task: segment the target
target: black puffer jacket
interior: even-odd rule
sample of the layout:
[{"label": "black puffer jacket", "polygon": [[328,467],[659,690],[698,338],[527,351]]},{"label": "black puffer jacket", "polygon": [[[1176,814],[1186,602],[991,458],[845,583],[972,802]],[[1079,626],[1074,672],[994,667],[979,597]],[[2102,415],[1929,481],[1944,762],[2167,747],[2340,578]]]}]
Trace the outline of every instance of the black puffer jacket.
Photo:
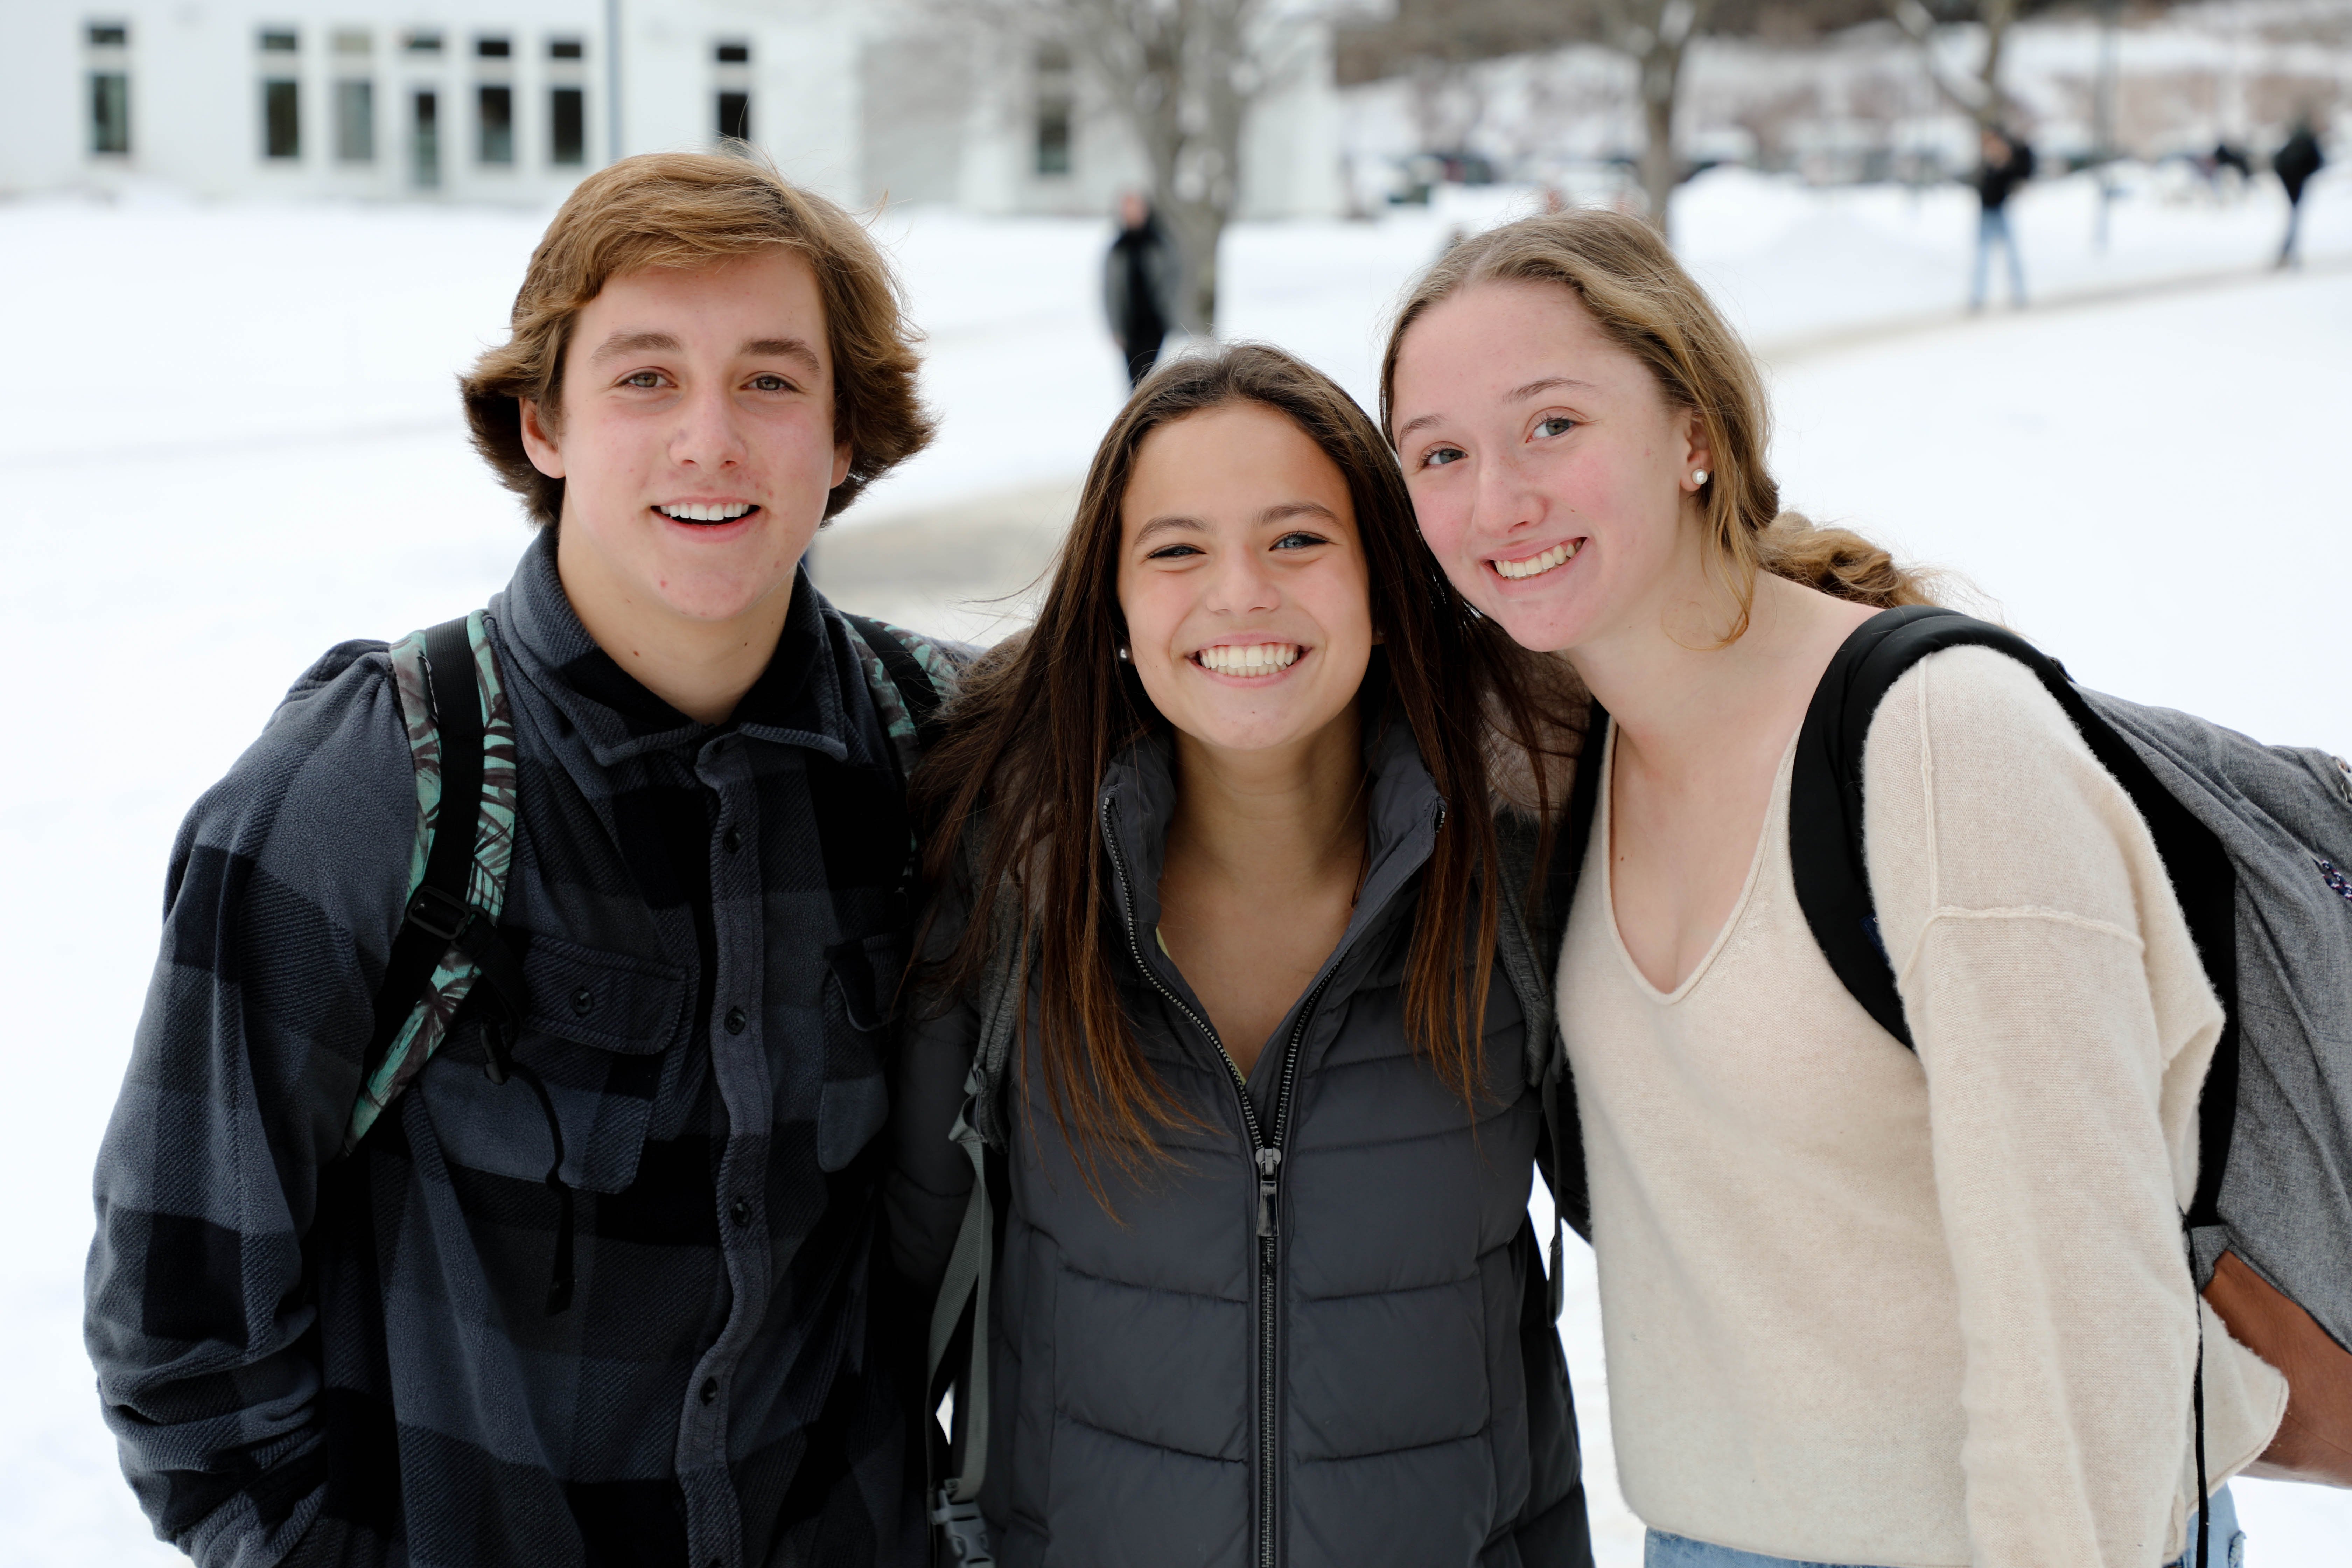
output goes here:
[{"label": "black puffer jacket", "polygon": [[[1100,791],[1098,821],[1119,898],[1106,928],[1129,1017],[1154,1070],[1202,1126],[1165,1135],[1166,1160],[1141,1184],[1106,1172],[1118,1218],[1092,1199],[1050,1112],[1034,1059],[1014,1058],[1029,1082],[1000,1087],[1009,1198],[993,1292],[992,1433],[983,1503],[1000,1563],[1098,1568],[1190,1565],[1588,1565],[1591,1560],[1572,1405],[1527,1205],[1543,1126],[1538,1097],[1528,1089],[1522,1008],[1498,959],[1484,1028],[1489,1095],[1473,1118],[1407,1044],[1401,989],[1420,878],[1444,809],[1407,731],[1396,724],[1370,742],[1370,860],[1359,907],[1338,949],[1261,1056],[1244,1092],[1190,987],[1153,939],[1165,829],[1175,803],[1168,742],[1148,740],[1113,765]],[[915,1016],[904,1047],[891,1206],[900,1264],[921,1289],[936,1289],[965,1208],[971,1166],[950,1139],[981,1026],[973,1010]],[[1540,965],[1514,923],[1509,962],[1523,974]],[[1271,1207],[1262,1207],[1261,1168],[1274,1173]]]},{"label": "black puffer jacket", "polygon": [[2001,210],[2015,190],[2032,176],[2036,164],[2035,155],[2029,144],[2021,142],[2011,143],[2007,155],[1999,163],[1988,161],[1979,166],[1972,180],[1984,211]]},{"label": "black puffer jacket", "polygon": [[2285,189],[2291,204],[2300,203],[2306,184],[2326,163],[2315,136],[2308,126],[2298,126],[2273,159],[2273,167]]}]

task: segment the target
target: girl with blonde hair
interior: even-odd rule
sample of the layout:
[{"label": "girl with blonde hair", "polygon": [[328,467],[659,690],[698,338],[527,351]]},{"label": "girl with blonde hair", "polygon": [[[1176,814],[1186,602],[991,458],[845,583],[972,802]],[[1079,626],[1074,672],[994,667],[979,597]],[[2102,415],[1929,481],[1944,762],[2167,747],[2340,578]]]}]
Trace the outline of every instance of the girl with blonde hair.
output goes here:
[{"label": "girl with blonde hair", "polygon": [[1408,298],[1383,362],[1382,408],[1427,542],[1462,595],[1525,647],[1564,658],[1596,699],[1591,829],[1568,911],[1558,1002],[1583,1128],[1621,1481],[1657,1564],[2104,1565],[2147,1568],[2179,1559],[2202,1516],[2219,1563],[2238,1560],[2227,1489],[2198,1498],[2190,1408],[2201,1335],[2206,1448],[2217,1483],[2262,1454],[2284,1407],[2284,1383],[2200,1304],[2183,1250],[2180,1215],[2196,1184],[2196,1101],[2223,1018],[2146,824],[2029,669],[1988,647],[1949,647],[1916,664],[1876,709],[1864,752],[1867,877],[1916,1050],[1907,1050],[1847,993],[1813,939],[1794,888],[1788,811],[1796,741],[1818,684],[1845,641],[1885,608],[1928,602],[1930,585],[1858,536],[1782,513],[1766,461],[1767,401],[1749,353],[1649,227],[1612,213],[1575,212],[1520,221],[1455,247]]}]

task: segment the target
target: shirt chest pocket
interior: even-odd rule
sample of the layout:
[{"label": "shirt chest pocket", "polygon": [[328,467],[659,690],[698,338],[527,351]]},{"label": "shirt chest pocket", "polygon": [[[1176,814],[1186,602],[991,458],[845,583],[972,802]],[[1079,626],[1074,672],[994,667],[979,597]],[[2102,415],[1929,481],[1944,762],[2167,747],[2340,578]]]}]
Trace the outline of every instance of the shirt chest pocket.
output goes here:
[{"label": "shirt chest pocket", "polygon": [[903,965],[903,949],[897,933],[892,932],[853,939],[827,948],[824,998],[825,1056],[817,1123],[817,1157],[822,1169],[837,1172],[849,1164],[880,1130],[887,1117],[888,1102],[885,1068],[890,1018]]},{"label": "shirt chest pocket", "polygon": [[[691,1027],[693,992],[685,973],[656,962],[535,934],[521,961],[528,991],[528,1015],[511,1052],[513,1063],[538,1075],[562,1139],[560,1179],[572,1189],[604,1194],[623,1192],[634,1184],[667,1055]],[[453,1036],[419,1079],[445,1158],[465,1167],[534,1182],[544,1179],[551,1152],[547,1118],[520,1070],[504,1084],[492,1083],[484,1070],[488,1059],[478,1026],[466,1023]]]}]

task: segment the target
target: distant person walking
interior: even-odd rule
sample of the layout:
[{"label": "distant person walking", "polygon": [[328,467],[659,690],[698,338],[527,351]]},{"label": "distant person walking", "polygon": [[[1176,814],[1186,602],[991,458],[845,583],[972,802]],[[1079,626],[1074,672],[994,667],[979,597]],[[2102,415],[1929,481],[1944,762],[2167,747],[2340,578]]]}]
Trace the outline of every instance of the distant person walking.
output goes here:
[{"label": "distant person walking", "polygon": [[1165,337],[1175,321],[1180,266],[1175,247],[1145,195],[1130,189],[1119,197],[1120,230],[1106,258],[1104,289],[1106,312],[1113,334],[1125,355],[1131,386],[1139,385],[1154,366]]},{"label": "distant person walking", "polygon": [[1980,216],[1971,288],[1969,310],[1981,310],[1986,301],[1990,251],[1996,241],[2005,248],[2013,305],[2021,309],[2026,304],[2026,291],[2017,244],[2006,213],[2006,204],[2017,186],[2032,176],[2035,161],[2031,147],[1994,128],[1986,127],[1981,139],[1982,163],[1972,182],[1980,200]]},{"label": "distant person walking", "polygon": [[2282,268],[2299,264],[2298,246],[2301,203],[2306,184],[2326,163],[2308,116],[2299,118],[2290,136],[2273,159],[2273,168],[2284,187],[2290,207],[2287,226],[2276,266]]}]

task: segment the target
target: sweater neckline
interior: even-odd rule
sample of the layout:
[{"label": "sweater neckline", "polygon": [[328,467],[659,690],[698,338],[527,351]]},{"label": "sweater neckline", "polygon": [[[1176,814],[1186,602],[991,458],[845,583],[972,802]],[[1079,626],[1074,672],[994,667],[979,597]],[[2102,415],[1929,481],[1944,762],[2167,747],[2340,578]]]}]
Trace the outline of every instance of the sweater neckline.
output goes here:
[{"label": "sweater neckline", "polygon": [[1661,991],[1644,974],[1623,941],[1615,909],[1613,866],[1613,782],[1616,729],[1612,725],[1605,739],[1601,772],[1601,787],[1593,836],[1600,860],[1602,908],[1611,944],[1622,967],[1643,997],[1657,1006],[1675,1006],[1689,996],[1704,980],[1743,922],[1755,898],[1768,853],[1776,841],[1785,846],[1788,831],[1788,803],[1799,736],[1792,734],[1778,766],[1766,811],[1739,894],[1705,952],[1691,971],[1670,991]]}]

